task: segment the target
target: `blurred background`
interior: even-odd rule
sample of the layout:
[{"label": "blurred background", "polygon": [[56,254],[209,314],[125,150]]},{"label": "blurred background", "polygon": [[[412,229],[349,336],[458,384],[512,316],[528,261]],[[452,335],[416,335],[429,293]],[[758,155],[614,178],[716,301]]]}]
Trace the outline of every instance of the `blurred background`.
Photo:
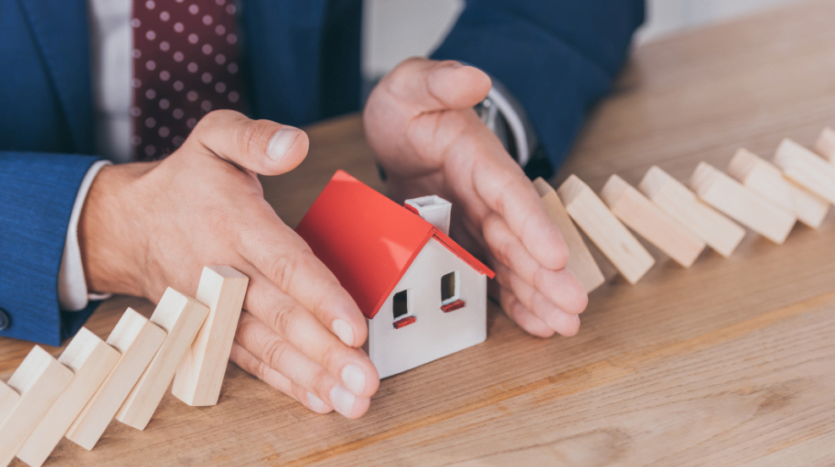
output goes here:
[{"label": "blurred background", "polygon": [[[464,0],[364,0],[362,67],[365,83],[373,83],[403,59],[416,55],[425,56],[435,48],[453,25],[464,4]],[[760,12],[764,10],[798,2],[803,0],[648,0],[648,20],[637,34],[636,43],[641,44],[681,31]]]}]

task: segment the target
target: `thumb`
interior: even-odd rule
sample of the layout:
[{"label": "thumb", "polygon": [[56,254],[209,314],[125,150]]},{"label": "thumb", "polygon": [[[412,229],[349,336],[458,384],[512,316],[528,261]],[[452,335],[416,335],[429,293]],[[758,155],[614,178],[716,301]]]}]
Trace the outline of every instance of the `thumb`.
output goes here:
[{"label": "thumb", "polygon": [[487,74],[477,68],[454,61],[444,61],[440,62],[421,58],[412,58],[401,63],[388,78],[393,93],[412,102],[424,112],[443,110],[456,110],[470,108],[482,101],[487,95],[491,87],[491,81]]},{"label": "thumb", "polygon": [[216,110],[202,117],[188,138],[219,157],[246,169],[262,175],[280,175],[297,167],[306,157],[309,147],[309,139],[305,132],[297,128],[266,120],[252,120],[237,112],[229,110]]}]

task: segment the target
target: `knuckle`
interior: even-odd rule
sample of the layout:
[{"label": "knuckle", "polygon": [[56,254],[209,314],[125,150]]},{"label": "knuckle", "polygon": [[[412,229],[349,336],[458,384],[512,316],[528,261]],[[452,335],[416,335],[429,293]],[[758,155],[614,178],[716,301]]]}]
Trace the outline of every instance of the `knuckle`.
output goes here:
[{"label": "knuckle", "polygon": [[[277,367],[282,360],[287,349],[287,345],[285,341],[281,339],[271,339],[265,343],[264,343],[262,351],[264,356],[264,360],[269,363],[273,368]],[[261,371],[265,373],[265,370]]]},{"label": "knuckle", "polygon": [[278,332],[286,334],[292,332],[297,323],[298,317],[295,306],[290,304],[285,304],[278,307],[274,315],[272,324],[274,329]]}]

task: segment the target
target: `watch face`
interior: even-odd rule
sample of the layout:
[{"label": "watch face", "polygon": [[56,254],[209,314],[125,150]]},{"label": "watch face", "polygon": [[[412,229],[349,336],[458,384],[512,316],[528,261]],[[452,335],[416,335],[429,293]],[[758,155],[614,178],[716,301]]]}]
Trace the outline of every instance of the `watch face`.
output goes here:
[{"label": "watch face", "polygon": [[487,127],[497,136],[513,159],[518,161],[515,140],[512,132],[497,105],[488,97],[474,107],[477,114]]}]

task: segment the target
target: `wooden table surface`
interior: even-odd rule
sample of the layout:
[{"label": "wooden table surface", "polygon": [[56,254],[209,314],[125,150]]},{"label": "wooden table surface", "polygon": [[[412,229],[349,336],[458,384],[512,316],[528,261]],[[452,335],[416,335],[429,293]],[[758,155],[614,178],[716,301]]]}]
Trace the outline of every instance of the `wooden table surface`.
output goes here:
[{"label": "wooden table surface", "polygon": [[[140,432],[114,421],[92,453],[63,439],[47,465],[401,465],[583,465],[833,465],[835,459],[835,216],[832,212],[818,231],[798,225],[782,247],[750,234],[730,259],[708,251],[687,271],[654,251],[659,263],[634,287],[617,278],[593,293],[578,336],[543,340],[525,335],[491,303],[487,342],[382,382],[368,415],[357,421],[314,414],[229,364],[219,406],[191,409],[168,394],[146,430]],[[796,6],[674,37],[638,48],[612,96],[596,110],[556,183],[575,172],[597,190],[613,171],[635,184],[653,163],[685,181],[700,160],[723,168],[739,145],[769,158],[783,136],[810,145],[823,126],[835,124],[835,2],[823,1]],[[358,117],[354,116],[310,127],[311,153],[296,173],[264,181],[266,194],[284,220],[294,226],[338,167],[381,190]],[[92,330],[105,337],[128,304],[148,314],[153,306],[135,298],[119,297],[106,302],[88,323]],[[6,379],[32,345],[4,338],[0,343],[0,375]]]}]

